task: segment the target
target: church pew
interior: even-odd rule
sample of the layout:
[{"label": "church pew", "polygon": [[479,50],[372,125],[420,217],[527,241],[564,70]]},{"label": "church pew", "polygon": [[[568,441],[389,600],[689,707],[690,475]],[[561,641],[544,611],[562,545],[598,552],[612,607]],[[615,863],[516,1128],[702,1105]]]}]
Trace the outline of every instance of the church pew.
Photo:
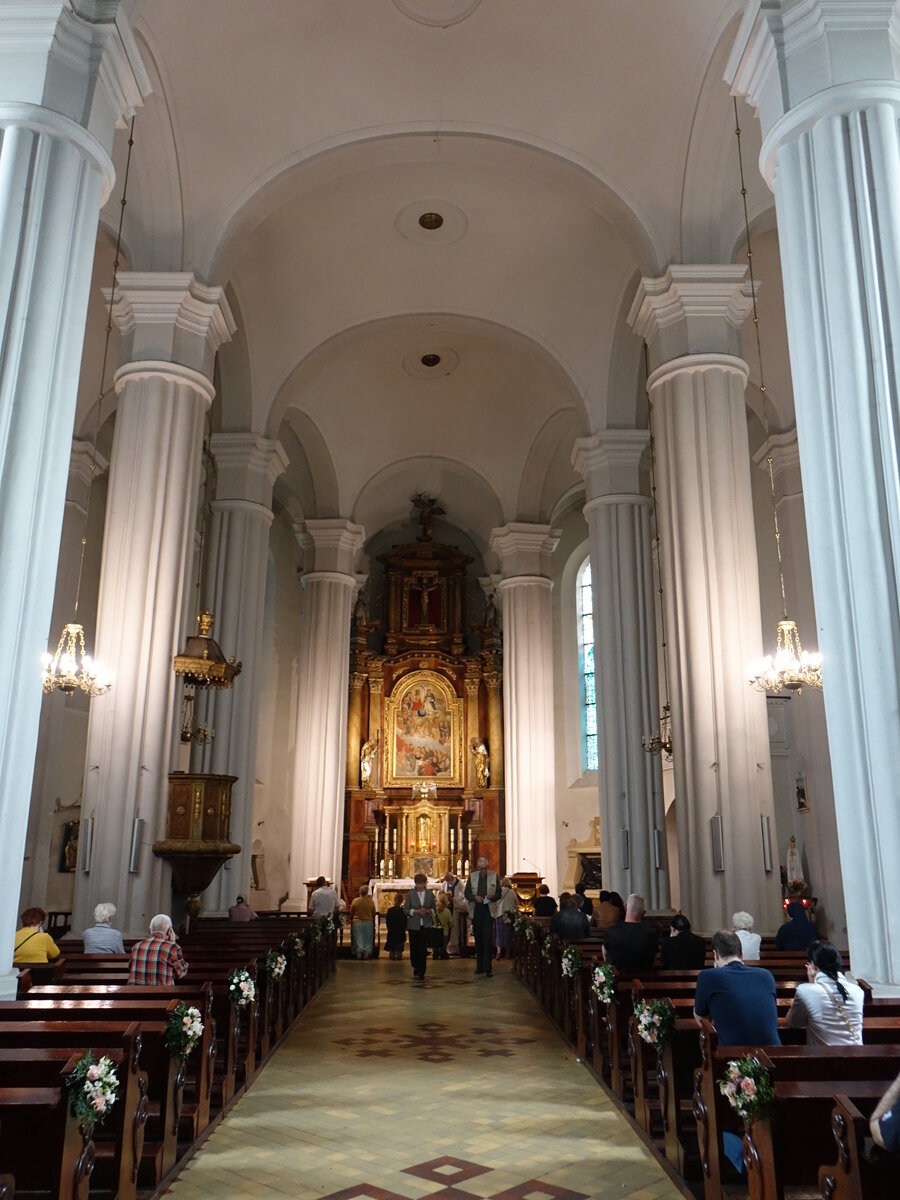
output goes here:
[{"label": "church pew", "polygon": [[[204,1028],[200,1042],[188,1059],[193,1068],[185,1081],[190,1098],[183,1106],[183,1114],[192,1121],[194,1137],[199,1137],[208,1124],[215,1083],[219,1100],[217,1107],[222,1107],[221,1094],[224,1090],[222,1079],[228,1058],[227,1049],[223,1044],[221,1059],[217,1058],[217,1032],[220,1021],[226,1030],[230,1022],[232,1002],[226,991],[215,1001],[212,983],[207,981],[199,987],[188,987],[181,983],[166,991],[166,1001],[172,999],[196,1007],[200,1013]],[[70,984],[32,988],[28,999],[51,1001],[56,1004],[76,1000],[87,1002],[102,1000],[121,1002],[133,1000],[160,1000],[160,989],[152,986]]]},{"label": "church pew", "polygon": [[93,1164],[93,1143],[72,1114],[64,1086],[38,1087],[5,1087],[0,1087],[0,1173],[14,1177],[18,1191],[38,1200],[88,1200],[90,1177]]},{"label": "church pew", "polygon": [[835,1104],[831,1116],[831,1130],[837,1147],[837,1159],[820,1166],[818,1174],[819,1189],[823,1200],[877,1200],[893,1200],[897,1190],[897,1170],[896,1159],[873,1145],[869,1147],[869,1118],[874,1107],[872,1103],[865,1104],[865,1111],[861,1111],[859,1096],[854,1099],[842,1092],[834,1095]]},{"label": "church pew", "polygon": [[[106,1034],[99,1028],[91,1048],[95,1057],[108,1056],[116,1067],[119,1080],[118,1094],[108,1118],[93,1134],[95,1159],[90,1192],[101,1190],[120,1200],[134,1200],[148,1114],[148,1075],[140,1067],[141,1035],[137,1023],[131,1025],[121,1034]],[[26,1087],[59,1087],[84,1053],[83,1048],[32,1046],[0,1050],[0,1072],[7,1086]]]},{"label": "church pew", "polygon": [[[782,1096],[788,1098],[805,1095],[803,1087],[792,1091],[784,1086],[791,1083],[824,1085],[818,1093],[827,1092],[826,1100],[812,1088],[802,1128],[806,1140],[814,1112],[823,1112],[822,1105],[834,1092],[853,1093],[853,1087],[876,1080],[882,1093],[900,1070],[900,1044],[827,1047],[797,1046],[766,1047],[764,1052],[752,1047],[719,1047],[713,1026],[704,1019],[699,1034],[701,1064],[696,1073],[693,1103],[703,1180],[705,1200],[722,1200],[722,1129],[737,1127],[730,1108],[717,1089],[727,1061],[751,1053],[764,1054],[776,1084],[782,1087]],[[754,1170],[755,1179],[765,1179],[759,1186],[767,1186],[772,1174],[766,1163],[764,1177]],[[767,1133],[761,1129],[758,1136],[764,1142]],[[804,1170],[811,1171],[808,1160]],[[822,1157],[816,1167],[826,1160]]]},{"label": "church pew", "polygon": [[[141,1021],[140,1026],[141,1047],[140,1062],[147,1075],[147,1123],[141,1157],[141,1177],[156,1186],[172,1167],[178,1156],[178,1125],[180,1120],[179,1095],[176,1065],[164,1044],[165,1022]],[[122,1035],[133,1022],[117,1020],[111,1013],[109,1019],[63,1020],[0,1020],[0,1048],[17,1048],[37,1046],[78,1048],[80,1053],[93,1048],[107,1036]]]}]

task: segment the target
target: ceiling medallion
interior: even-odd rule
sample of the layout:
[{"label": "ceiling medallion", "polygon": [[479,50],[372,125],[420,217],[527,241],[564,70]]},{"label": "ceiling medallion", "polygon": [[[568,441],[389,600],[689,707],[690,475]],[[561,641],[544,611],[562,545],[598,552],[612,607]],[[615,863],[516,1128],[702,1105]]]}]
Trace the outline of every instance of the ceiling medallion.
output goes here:
[{"label": "ceiling medallion", "polygon": [[403,357],[402,364],[404,371],[414,378],[433,379],[449,375],[459,365],[459,354],[450,347],[425,344],[409,352]]},{"label": "ceiling medallion", "polygon": [[444,27],[458,23],[473,13],[482,0],[394,0],[394,4],[404,15],[421,24],[437,27]]},{"label": "ceiling medallion", "polygon": [[395,218],[395,228],[407,240],[432,247],[454,243],[466,234],[468,223],[466,215],[460,207],[444,197],[432,196],[421,196],[403,206]]}]

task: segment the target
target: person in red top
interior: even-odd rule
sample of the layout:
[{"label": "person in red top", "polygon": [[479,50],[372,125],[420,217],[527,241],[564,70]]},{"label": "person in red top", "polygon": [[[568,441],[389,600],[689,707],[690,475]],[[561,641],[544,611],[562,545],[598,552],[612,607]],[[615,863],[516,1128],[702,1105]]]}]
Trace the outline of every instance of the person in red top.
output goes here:
[{"label": "person in red top", "polygon": [[179,946],[171,920],[167,915],[159,914],[150,921],[150,938],[134,944],[132,949],[128,984],[146,986],[171,986],[186,975],[188,968]]}]

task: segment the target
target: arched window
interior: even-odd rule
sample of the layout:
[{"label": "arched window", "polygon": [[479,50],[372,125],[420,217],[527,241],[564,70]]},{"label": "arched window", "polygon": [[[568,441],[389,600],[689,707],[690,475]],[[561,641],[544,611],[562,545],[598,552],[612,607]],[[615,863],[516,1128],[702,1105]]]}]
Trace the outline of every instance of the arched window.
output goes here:
[{"label": "arched window", "polygon": [[579,570],[576,583],[576,596],[578,624],[579,667],[582,737],[582,770],[598,770],[598,747],[594,644],[592,581],[590,561],[588,557]]}]

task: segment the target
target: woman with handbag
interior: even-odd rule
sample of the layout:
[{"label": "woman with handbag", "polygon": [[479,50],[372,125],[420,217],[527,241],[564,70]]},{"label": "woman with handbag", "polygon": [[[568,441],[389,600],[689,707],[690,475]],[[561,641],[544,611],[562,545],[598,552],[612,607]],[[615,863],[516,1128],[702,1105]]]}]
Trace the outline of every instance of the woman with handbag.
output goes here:
[{"label": "woman with handbag", "polygon": [[43,925],[47,915],[43,909],[35,907],[25,910],[21,915],[22,928],[15,933],[13,965],[17,966],[21,965],[46,963],[59,957],[60,951],[51,937],[43,931]]},{"label": "woman with handbag", "polygon": [[841,956],[832,943],[820,940],[812,943],[807,952],[807,983],[797,985],[793,1002],[787,1016],[788,1027],[807,1029],[807,1045],[858,1045],[862,1043],[862,1027],[864,994],[858,984],[847,979],[842,972],[843,964]]}]

